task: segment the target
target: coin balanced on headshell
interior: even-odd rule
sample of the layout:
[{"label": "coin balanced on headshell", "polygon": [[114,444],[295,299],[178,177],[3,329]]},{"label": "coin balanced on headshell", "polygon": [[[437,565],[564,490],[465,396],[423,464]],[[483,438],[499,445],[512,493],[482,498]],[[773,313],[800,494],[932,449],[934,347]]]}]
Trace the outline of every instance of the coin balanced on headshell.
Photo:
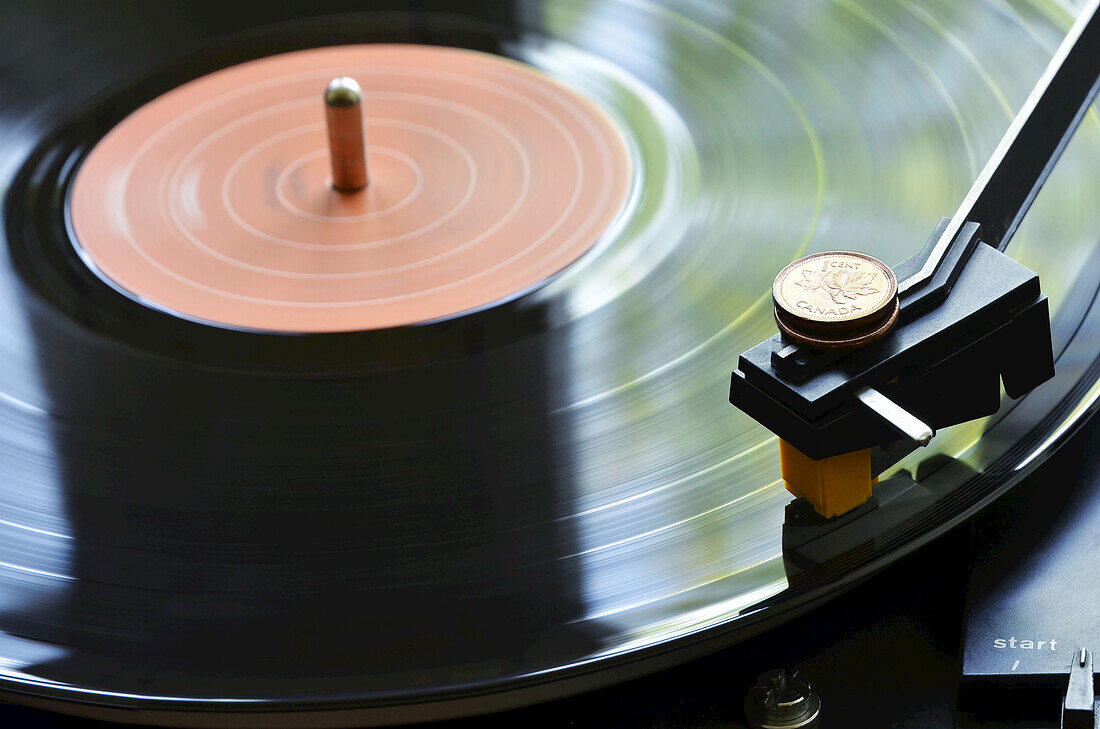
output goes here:
[{"label": "coin balanced on headshell", "polygon": [[780,271],[773,283],[773,299],[775,320],[781,332],[796,343],[820,349],[855,348],[870,343],[887,333],[897,321],[899,310],[896,276],[889,266],[868,255],[855,252],[835,251],[814,254],[792,262]]}]

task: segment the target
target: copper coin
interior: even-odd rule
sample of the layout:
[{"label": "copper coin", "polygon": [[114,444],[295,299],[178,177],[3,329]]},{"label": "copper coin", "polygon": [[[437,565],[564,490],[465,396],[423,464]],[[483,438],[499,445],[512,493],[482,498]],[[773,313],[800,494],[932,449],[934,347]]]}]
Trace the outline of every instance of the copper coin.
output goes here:
[{"label": "copper coin", "polygon": [[854,330],[812,331],[802,330],[792,327],[778,309],[775,310],[775,320],[781,332],[790,339],[800,344],[817,349],[836,349],[857,348],[873,342],[889,332],[897,321],[900,311],[900,304],[896,297],[893,300],[893,306],[882,319],[874,323],[871,327]]},{"label": "copper coin", "polygon": [[793,262],[780,271],[773,284],[773,298],[776,309],[787,324],[801,331],[808,330],[855,329],[869,326],[889,315],[897,294],[897,279],[890,267],[867,254],[839,251],[813,254]]}]

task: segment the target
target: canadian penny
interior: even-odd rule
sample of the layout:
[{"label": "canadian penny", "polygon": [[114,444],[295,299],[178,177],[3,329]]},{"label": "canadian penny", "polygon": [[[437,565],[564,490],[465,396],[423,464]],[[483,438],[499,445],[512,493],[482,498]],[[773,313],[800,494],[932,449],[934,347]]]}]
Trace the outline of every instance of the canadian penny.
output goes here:
[{"label": "canadian penny", "polygon": [[791,263],[781,270],[773,284],[773,299],[777,311],[788,325],[801,330],[842,329],[847,330],[863,328],[891,314],[897,295],[897,279],[889,266],[868,255],[855,252],[839,251],[813,254]]}]

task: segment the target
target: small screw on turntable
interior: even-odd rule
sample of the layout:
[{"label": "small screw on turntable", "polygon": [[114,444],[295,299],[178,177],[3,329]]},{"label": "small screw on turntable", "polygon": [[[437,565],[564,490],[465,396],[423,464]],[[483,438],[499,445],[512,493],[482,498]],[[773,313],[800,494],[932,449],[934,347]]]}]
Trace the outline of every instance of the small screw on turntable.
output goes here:
[{"label": "small screw on turntable", "polygon": [[818,725],[821,711],[820,698],[800,671],[789,672],[782,668],[761,674],[747,696],[745,703],[745,715],[751,729],[811,729]]}]

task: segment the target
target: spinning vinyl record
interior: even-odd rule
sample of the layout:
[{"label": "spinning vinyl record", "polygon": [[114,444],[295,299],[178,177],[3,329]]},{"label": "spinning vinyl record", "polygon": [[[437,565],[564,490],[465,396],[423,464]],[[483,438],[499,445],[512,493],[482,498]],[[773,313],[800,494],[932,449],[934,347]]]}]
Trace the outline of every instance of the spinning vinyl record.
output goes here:
[{"label": "spinning vinyl record", "polygon": [[[0,182],[4,197],[0,312],[0,688],[8,698],[86,715],[182,725],[356,725],[416,721],[501,709],[621,680],[732,643],[805,610],[962,521],[1034,468],[1092,413],[1099,388],[1100,123],[1091,111],[1007,252],[1040,275],[1051,306],[1057,377],[989,419],[947,429],[881,477],[876,514],[837,525],[834,551],[817,560],[793,554],[776,438],[727,402],[737,354],[774,333],[771,281],[790,260],[821,250],[858,249],[892,265],[912,255],[961,200],[1072,20],[1055,2],[828,0],[801,3],[626,0],[410,4],[316,3],[300,8],[222,0],[208,3],[10,4],[0,31]],[[366,187],[335,190],[326,139],[325,86],[345,77],[365,120]]]}]

